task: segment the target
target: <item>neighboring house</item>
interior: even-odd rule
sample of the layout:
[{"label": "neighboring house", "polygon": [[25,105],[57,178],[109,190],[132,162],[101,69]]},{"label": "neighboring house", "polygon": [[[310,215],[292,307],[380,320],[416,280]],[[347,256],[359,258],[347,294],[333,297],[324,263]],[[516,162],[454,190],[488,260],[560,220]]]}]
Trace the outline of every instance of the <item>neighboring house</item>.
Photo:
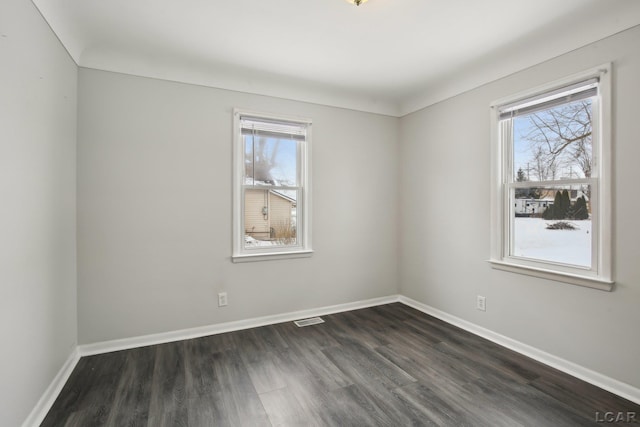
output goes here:
[{"label": "neighboring house", "polygon": [[247,189],[245,192],[245,211],[244,215],[245,229],[245,234],[260,240],[267,240],[276,237],[275,234],[280,230],[295,227],[296,221],[295,214],[296,200],[280,192],[272,190],[254,189]]},{"label": "neighboring house", "polygon": [[545,211],[547,207],[553,205],[554,199],[536,199],[528,198],[526,199],[515,199],[514,213],[516,217],[523,216],[533,216],[537,214],[541,214]]},{"label": "neighboring house", "polygon": [[[556,189],[539,189],[541,197],[537,199],[531,198],[521,198],[515,199],[514,210],[515,216],[520,217],[540,216],[548,207],[554,204]],[[588,204],[590,203],[590,199],[585,193],[580,190],[571,189],[569,192],[570,202],[575,203],[578,198],[584,196]]]}]

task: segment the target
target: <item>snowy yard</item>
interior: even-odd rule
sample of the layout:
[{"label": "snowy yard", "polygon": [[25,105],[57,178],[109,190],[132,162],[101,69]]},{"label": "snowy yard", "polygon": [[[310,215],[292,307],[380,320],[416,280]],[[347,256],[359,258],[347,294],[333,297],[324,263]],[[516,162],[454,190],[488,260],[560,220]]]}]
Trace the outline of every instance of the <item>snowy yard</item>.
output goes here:
[{"label": "snowy yard", "polygon": [[267,241],[259,240],[247,235],[245,235],[245,247],[266,247],[279,246],[278,242],[274,241]]},{"label": "snowy yard", "polygon": [[274,240],[259,240],[245,234],[245,248],[254,248],[267,247],[284,246],[288,246],[295,245],[295,241],[288,243],[283,243],[282,241]]},{"label": "snowy yard", "polygon": [[547,224],[558,222],[536,218],[524,218],[516,217],[515,221],[514,240],[514,251],[513,255],[523,257],[587,267],[591,267],[591,220],[567,220],[577,229],[573,230],[552,230],[546,229]]}]

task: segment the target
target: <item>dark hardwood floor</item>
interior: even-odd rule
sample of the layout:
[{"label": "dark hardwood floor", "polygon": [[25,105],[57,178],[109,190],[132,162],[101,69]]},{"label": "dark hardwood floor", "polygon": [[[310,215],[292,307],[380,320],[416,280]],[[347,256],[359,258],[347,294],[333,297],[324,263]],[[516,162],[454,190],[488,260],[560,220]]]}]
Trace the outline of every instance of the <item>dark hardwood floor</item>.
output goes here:
[{"label": "dark hardwood floor", "polygon": [[44,421],[42,426],[350,426],[596,426],[623,414],[632,426],[640,422],[640,406],[396,302],[388,305],[324,316],[325,323],[302,328],[286,323],[229,333],[82,358]]}]

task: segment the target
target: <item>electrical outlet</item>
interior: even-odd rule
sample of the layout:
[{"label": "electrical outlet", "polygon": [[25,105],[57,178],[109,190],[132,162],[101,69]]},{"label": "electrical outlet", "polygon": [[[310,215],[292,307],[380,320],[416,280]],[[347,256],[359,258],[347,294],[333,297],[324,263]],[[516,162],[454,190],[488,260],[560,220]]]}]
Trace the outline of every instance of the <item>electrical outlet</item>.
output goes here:
[{"label": "electrical outlet", "polygon": [[227,294],[226,292],[220,292],[222,293],[218,293],[218,307],[227,306],[228,303]]},{"label": "electrical outlet", "polygon": [[483,296],[478,295],[477,298],[476,308],[481,311],[486,311],[486,298]]}]

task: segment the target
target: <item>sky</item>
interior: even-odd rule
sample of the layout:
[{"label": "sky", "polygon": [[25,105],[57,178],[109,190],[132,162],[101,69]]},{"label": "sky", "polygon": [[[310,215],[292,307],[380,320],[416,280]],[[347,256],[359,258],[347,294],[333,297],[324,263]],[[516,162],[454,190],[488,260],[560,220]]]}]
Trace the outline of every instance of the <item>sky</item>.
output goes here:
[{"label": "sky", "polygon": [[[526,177],[529,168],[528,176],[530,180],[538,180],[533,170],[535,162],[532,150],[531,142],[527,141],[524,137],[531,131],[531,126],[530,115],[516,116],[513,120],[513,172],[515,177],[519,168],[522,168]],[[557,178],[567,177],[578,178],[584,177],[582,170],[578,163],[574,161],[565,166],[564,169],[558,168],[558,174]],[[535,113],[544,117],[545,113],[543,111]]]},{"label": "sky", "polygon": [[[296,185],[297,167],[297,146],[299,142],[282,138],[277,145],[278,138],[265,138],[267,143],[266,154],[269,158],[277,147],[275,159],[275,166],[270,169],[271,176],[278,181],[278,185]],[[251,156],[253,136],[245,136],[245,155]],[[258,143],[258,138],[256,138],[256,147]],[[256,180],[261,177],[255,176]]]}]

